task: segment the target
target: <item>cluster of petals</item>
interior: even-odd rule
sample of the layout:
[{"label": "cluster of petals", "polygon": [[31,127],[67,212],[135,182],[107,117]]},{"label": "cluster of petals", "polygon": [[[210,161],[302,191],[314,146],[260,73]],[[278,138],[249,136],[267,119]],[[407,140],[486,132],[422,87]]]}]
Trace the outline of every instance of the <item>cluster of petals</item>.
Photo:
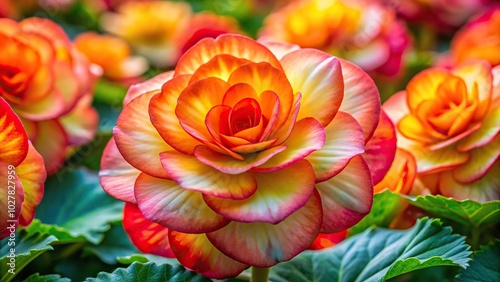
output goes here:
[{"label": "cluster of petals", "polygon": [[367,74],[354,64],[315,49],[301,49],[295,45],[268,42],[260,43],[240,35],[220,35],[217,39],[205,38],[186,52],[175,69],[130,88],[124,100],[124,108],[118,119],[112,139],[104,151],[100,170],[101,184],[107,193],[125,202],[124,228],[141,251],[175,257],[185,266],[212,278],[232,277],[250,266],[267,267],[290,259],[309,247],[319,235],[343,231],[356,223],[370,211],[373,198],[373,178],[382,179],[386,169],[371,170],[363,154],[379,123],[380,111],[380,98],[374,83]]},{"label": "cluster of petals", "polygon": [[43,160],[41,156],[34,148],[30,141],[21,121],[6,101],[0,97],[0,145],[0,184],[0,207],[2,211],[0,214],[0,239],[7,237],[13,232],[18,225],[25,226],[29,225],[35,216],[35,209],[42,199],[44,190],[44,182],[46,178],[46,173]]},{"label": "cluster of petals", "polygon": [[49,174],[57,170],[63,162],[69,146],[83,144],[92,138],[96,130],[98,119],[96,111],[91,107],[92,95],[92,84],[96,74],[101,70],[96,65],[95,74],[93,68],[82,54],[78,53],[62,29],[50,20],[38,18],[28,18],[19,23],[3,17],[0,21],[0,78],[0,97],[6,100],[20,117],[28,133],[29,138],[37,150],[43,157]]},{"label": "cluster of petals", "polygon": [[386,7],[377,2],[361,0],[350,1],[340,0],[331,1],[313,0],[292,1],[294,2],[267,16],[260,34],[262,40],[277,40],[289,42],[304,47],[321,49],[331,54],[347,59],[361,67],[366,71],[386,77],[398,76],[403,70],[403,57],[410,44],[411,40],[404,24],[396,19],[394,10]]},{"label": "cluster of petals", "polygon": [[224,33],[241,33],[236,20],[230,17],[222,16],[207,12],[194,14],[189,4],[185,2],[161,1],[127,1],[118,6],[115,12],[108,12],[102,15],[101,20],[102,28],[108,32],[123,38],[128,41],[137,53],[147,58],[152,63],[161,67],[169,67],[174,65],[182,54],[199,40],[206,37],[215,37]]},{"label": "cluster of petals", "polygon": [[[500,67],[492,67],[488,62],[480,60],[466,62],[449,69],[435,67],[421,72],[410,81],[405,90],[397,93],[384,103],[383,108],[396,125],[398,134],[398,147],[411,153],[415,158],[417,177],[431,193],[438,193],[459,199],[471,199],[482,202],[500,199],[500,184],[498,176],[500,172],[500,164],[498,160],[500,152]],[[405,190],[409,188],[400,187]]]}]

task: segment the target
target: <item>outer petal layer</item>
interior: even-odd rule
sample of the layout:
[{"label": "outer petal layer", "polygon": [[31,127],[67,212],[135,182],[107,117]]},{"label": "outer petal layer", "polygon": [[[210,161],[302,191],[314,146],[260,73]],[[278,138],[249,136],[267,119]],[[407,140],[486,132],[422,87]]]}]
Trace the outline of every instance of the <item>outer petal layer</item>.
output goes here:
[{"label": "outer petal layer", "polygon": [[0,140],[2,144],[0,147],[0,161],[2,161],[9,165],[18,166],[24,159],[28,152],[28,137],[21,121],[4,99],[0,98]]}]

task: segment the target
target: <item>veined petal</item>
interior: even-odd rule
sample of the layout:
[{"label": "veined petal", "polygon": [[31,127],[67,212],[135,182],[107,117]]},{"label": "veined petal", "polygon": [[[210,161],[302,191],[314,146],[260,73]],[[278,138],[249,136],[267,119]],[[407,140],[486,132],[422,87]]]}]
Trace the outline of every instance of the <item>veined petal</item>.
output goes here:
[{"label": "veined petal", "polygon": [[320,230],[322,214],[321,204],[321,200],[317,191],[314,191],[307,203],[301,208],[290,215],[278,224],[265,223],[261,222],[247,223],[233,221],[223,228],[214,232],[207,233],[208,239],[213,243],[215,247],[228,256],[243,263],[259,267],[270,267],[280,262],[289,260],[307,248],[314,241]]},{"label": "veined petal", "polygon": [[367,164],[361,156],[355,156],[341,172],[334,177],[324,182],[318,183],[316,186],[321,196],[323,211],[323,220],[321,232],[326,233],[338,232],[343,230],[349,228],[361,220],[364,216],[370,212],[373,200],[373,188],[370,171]]},{"label": "veined petal", "polygon": [[170,231],[168,237],[176,257],[182,265],[212,279],[221,279],[234,277],[250,266],[231,259],[220,251],[210,242],[205,234],[187,234],[174,231]]},{"label": "veined petal", "polygon": [[301,49],[284,56],[281,60],[285,73],[292,86],[294,93],[300,92],[302,94],[301,107],[297,119],[301,120],[306,117],[313,117],[326,127],[334,117],[341,105],[344,94],[344,83],[340,64],[336,57],[321,51],[313,49]]},{"label": "veined petal", "polygon": [[453,173],[451,171],[441,173],[439,180],[439,189],[442,194],[447,197],[453,197],[460,200],[471,199],[480,202],[484,202],[498,200],[500,197],[500,178],[497,176],[500,175],[500,162],[496,162],[489,170],[488,173],[478,180],[469,184],[459,182],[453,177]]},{"label": "veined petal", "polygon": [[185,189],[198,191],[204,194],[222,198],[239,199],[243,199],[247,198],[255,192],[257,188],[257,183],[252,173],[248,172],[244,172],[240,174],[226,174],[212,167],[202,163],[195,156],[181,154],[175,151],[169,151],[160,154],[161,161],[165,169],[169,174],[173,180]]},{"label": "veined petal", "polygon": [[249,60],[241,58],[237,58],[231,55],[227,54],[219,54],[216,55],[206,63],[200,66],[193,74],[190,79],[190,83],[206,78],[211,77],[215,77],[227,82],[232,72],[239,67],[244,64],[251,62]]},{"label": "veined petal", "polygon": [[174,71],[169,71],[164,73],[157,75],[152,78],[141,83],[135,84],[130,87],[127,92],[124,98],[123,103],[124,106],[137,97],[148,92],[155,91],[162,89],[162,85],[173,78]]},{"label": "veined petal", "polygon": [[124,159],[136,168],[152,176],[163,178],[167,178],[168,174],[164,170],[160,162],[159,153],[172,149],[161,137],[156,129],[152,124],[148,112],[149,102],[156,92],[149,92],[149,93],[141,95],[128,103],[124,108],[117,121],[117,126],[114,128],[113,133],[117,147]]},{"label": "veined petal", "polygon": [[145,218],[136,204],[126,203],[124,208],[123,217],[123,227],[134,245],[142,252],[156,255],[171,258],[176,258],[169,243],[168,236],[168,229],[160,225]]},{"label": "veined petal", "polygon": [[149,104],[149,114],[151,122],[163,139],[172,147],[179,151],[187,154],[191,154],[196,146],[200,144],[198,141],[185,132],[185,131],[181,126],[175,113],[175,109],[177,104],[177,100],[180,94],[186,87],[190,78],[186,75],[182,75],[168,81],[161,88],[161,92],[153,96]]},{"label": "veined petal", "polygon": [[175,76],[183,74],[193,74],[202,65],[206,63],[218,54],[227,54],[235,57],[249,60],[255,62],[268,62],[276,68],[281,69],[280,63],[272,53],[266,47],[247,37],[234,34],[223,34],[215,39],[207,38],[200,40],[196,45],[191,48],[179,59],[175,72]]},{"label": "veined petal", "polygon": [[213,210],[227,218],[233,220],[240,222],[266,222],[276,224],[280,222],[300,208],[308,201],[314,191],[315,177],[314,172],[310,164],[307,161],[303,160],[291,166],[277,171],[269,173],[255,173],[255,178],[257,181],[256,190],[254,194],[244,200],[228,199],[222,199],[207,195],[204,196],[205,201]]},{"label": "veined petal", "polygon": [[322,148],[312,153],[306,158],[312,165],[316,174],[316,182],[321,182],[329,179],[342,170],[354,156],[358,155],[364,152],[364,139],[363,132],[360,125],[351,115],[343,112],[338,112],[337,114],[330,124],[325,128],[326,136],[326,141]]},{"label": "veined petal", "polygon": [[113,138],[112,137],[106,146],[102,154],[101,163],[99,174],[101,185],[106,192],[112,196],[122,201],[133,203],[137,203],[134,194],[134,184],[141,171],[138,170],[131,165],[124,159],[119,151]]},{"label": "veined petal", "polygon": [[206,146],[200,145],[195,148],[194,154],[199,161],[210,166],[211,166],[224,173],[231,174],[239,174],[247,171],[268,161],[271,157],[285,150],[287,146],[276,146],[261,152],[246,155],[243,160],[239,160],[227,155],[212,150]]},{"label": "veined petal", "polygon": [[381,114],[380,121],[372,137],[365,146],[365,153],[362,155],[369,167],[372,175],[373,184],[379,183],[384,177],[390,168],[396,153],[396,144],[397,142],[395,128],[391,121],[382,109]]},{"label": "veined petal", "polygon": [[54,119],[37,122],[37,133],[36,138],[33,142],[33,144],[36,149],[42,156],[44,160],[46,170],[48,175],[55,173],[63,164],[65,159],[69,143],[68,138],[62,126],[57,120]]},{"label": "veined petal", "polygon": [[348,113],[354,117],[362,127],[365,140],[365,143],[371,137],[378,123],[380,112],[380,98],[378,90],[372,79],[362,69],[347,61],[339,58],[341,65],[344,82],[344,97],[339,110]]},{"label": "veined petal", "polygon": [[[2,188],[0,190],[0,207],[4,211],[0,213],[0,239],[8,237],[11,233],[11,229],[6,229],[13,225],[14,225],[17,230],[18,220],[21,213],[21,207],[24,200],[24,191],[21,182],[19,178],[16,174],[9,174],[9,170],[8,168],[9,164],[0,161],[0,180],[2,184]],[[9,201],[15,201],[14,209],[9,211]],[[15,194],[9,194],[9,191],[11,191]],[[9,175],[13,175],[10,180]]]},{"label": "veined petal", "polygon": [[2,144],[0,148],[0,161],[1,161],[9,165],[17,166],[23,161],[28,153],[28,137],[21,121],[6,101],[2,98],[0,98],[0,140]]},{"label": "veined petal", "polygon": [[325,130],[321,124],[314,118],[304,118],[295,124],[291,133],[286,141],[282,145],[286,146],[287,149],[269,159],[268,161],[261,165],[252,169],[252,171],[259,172],[266,172],[279,170],[289,166],[305,158],[313,152],[322,148],[325,143],[326,135]]},{"label": "veined petal", "polygon": [[139,207],[143,215],[148,219],[172,230],[190,233],[203,233],[217,230],[228,224],[229,220],[211,210],[203,200],[201,193],[196,191],[184,189],[172,180],[163,179],[152,177],[143,173],[137,179],[135,185],[135,196]]}]

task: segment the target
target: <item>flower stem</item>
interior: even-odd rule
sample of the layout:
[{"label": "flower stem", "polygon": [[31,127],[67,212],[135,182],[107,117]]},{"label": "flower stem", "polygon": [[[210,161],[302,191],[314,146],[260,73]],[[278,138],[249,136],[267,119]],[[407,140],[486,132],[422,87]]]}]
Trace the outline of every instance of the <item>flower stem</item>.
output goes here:
[{"label": "flower stem", "polygon": [[252,271],[251,282],[268,282],[269,268],[266,268],[252,267]]}]

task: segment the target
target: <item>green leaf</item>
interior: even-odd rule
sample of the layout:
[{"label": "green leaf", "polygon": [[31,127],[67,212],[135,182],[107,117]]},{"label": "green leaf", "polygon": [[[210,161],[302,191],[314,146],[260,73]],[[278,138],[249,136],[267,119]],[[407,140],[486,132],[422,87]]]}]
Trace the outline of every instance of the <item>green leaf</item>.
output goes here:
[{"label": "green leaf", "polygon": [[472,281],[483,282],[496,282],[500,281],[500,240],[496,240],[493,244],[488,246],[484,246],[474,255],[469,267],[461,272],[457,277],[458,282]]},{"label": "green leaf", "polygon": [[123,229],[122,225],[113,225],[111,229],[106,233],[103,241],[97,245],[89,245],[84,248],[85,252],[94,254],[100,258],[104,262],[110,264],[117,264],[117,258],[120,257],[130,256],[139,252],[135,246],[131,242],[129,238]]},{"label": "green leaf", "polygon": [[110,81],[105,79],[99,79],[96,84],[94,92],[94,101],[111,105],[121,105],[122,102],[127,92],[127,88],[119,84]]},{"label": "green leaf", "polygon": [[99,182],[97,173],[82,169],[77,169],[68,171],[61,170],[54,175],[48,178],[45,184],[45,192],[43,200],[37,209],[37,217],[42,223],[55,225],[66,230],[71,236],[76,237],[82,236],[91,243],[98,244],[103,238],[103,232],[110,230],[110,223],[118,221],[122,218],[123,203],[113,198],[104,192]]},{"label": "green leaf", "polygon": [[469,246],[465,244],[464,237],[451,233],[451,227],[442,227],[441,221],[425,218],[419,220],[413,228],[406,230],[392,230],[379,228],[367,230],[362,233],[349,238],[335,247],[319,251],[307,251],[288,262],[279,264],[271,269],[272,281],[361,281],[366,282],[381,281],[416,270],[436,266],[457,266],[466,268],[470,253]]},{"label": "green leaf", "polygon": [[158,265],[154,263],[146,263],[144,264],[135,262],[127,268],[119,268],[111,273],[106,273],[102,272],[98,274],[97,278],[89,278],[84,281],[88,282],[113,281],[141,282],[146,281],[150,282],[179,281],[201,282],[212,281],[209,279],[192,271],[186,270],[182,265],[167,265],[169,264]]},{"label": "green leaf", "polygon": [[[25,232],[18,232],[13,240],[9,237],[1,241],[2,242],[0,250],[0,276],[1,274],[0,281],[5,282],[9,281],[34,259],[43,253],[49,250],[53,250],[53,248],[50,244],[55,241],[58,241],[56,237],[50,235],[37,233],[35,234],[28,234]],[[15,259],[11,257],[15,255]]]},{"label": "green leaf", "polygon": [[86,241],[85,237],[81,236],[75,236],[65,229],[55,225],[41,223],[39,219],[34,219],[31,224],[27,227],[23,229],[29,234],[33,234],[38,233],[51,235],[55,236],[58,240],[57,244],[65,243],[82,242]]},{"label": "green leaf", "polygon": [[404,202],[400,196],[388,190],[382,192],[374,195],[374,199],[372,208],[369,214],[362,219],[358,224],[349,229],[348,234],[349,237],[362,232],[371,227],[389,227],[390,224],[402,209],[402,205]]},{"label": "green leaf", "polygon": [[27,278],[22,282],[71,282],[71,280],[67,278],[61,278],[61,276],[57,274],[53,274],[40,276],[39,273],[35,273]]},{"label": "green leaf", "polygon": [[471,200],[462,200],[462,201],[451,198],[447,198],[440,195],[427,195],[423,197],[421,196],[407,200],[413,205],[423,209],[432,215],[453,220],[472,229],[479,229],[485,226],[500,222],[500,200],[483,203],[479,203]]},{"label": "green leaf", "polygon": [[117,261],[122,264],[131,264],[135,262],[145,263],[148,262],[152,262],[158,264],[169,264],[173,265],[176,264],[180,264],[179,261],[173,258],[167,258],[150,254],[134,254],[129,256],[119,257],[118,256]]}]

